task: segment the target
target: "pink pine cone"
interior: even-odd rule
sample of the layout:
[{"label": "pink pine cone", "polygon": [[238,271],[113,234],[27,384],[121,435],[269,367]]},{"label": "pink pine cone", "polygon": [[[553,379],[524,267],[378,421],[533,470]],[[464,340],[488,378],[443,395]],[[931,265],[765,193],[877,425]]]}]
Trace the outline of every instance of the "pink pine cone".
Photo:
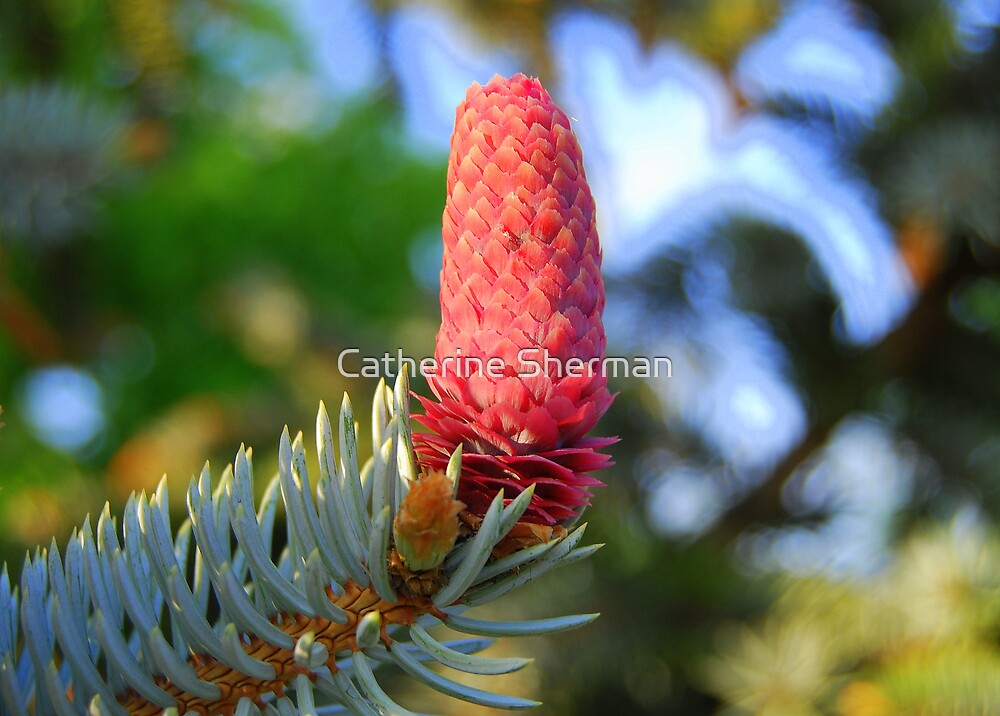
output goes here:
[{"label": "pink pine cone", "polygon": [[443,467],[455,446],[462,444],[465,452],[458,497],[474,514],[482,514],[500,487],[510,499],[533,483],[537,489],[525,519],[550,524],[575,516],[590,501],[589,487],[602,484],[587,474],[610,464],[610,457],[596,451],[615,440],[585,437],[613,401],[600,365],[607,344],[601,316],[605,302],[594,204],[583,167],[581,150],[568,119],[537,80],[518,74],[508,80],[496,75],[485,87],[474,83],[457,109],[447,181],[448,193],[443,219],[444,255],[440,296],[442,323],[436,341],[437,375],[428,378],[438,402],[421,398],[426,414],[417,418],[437,435],[417,435],[422,461],[430,467]]}]

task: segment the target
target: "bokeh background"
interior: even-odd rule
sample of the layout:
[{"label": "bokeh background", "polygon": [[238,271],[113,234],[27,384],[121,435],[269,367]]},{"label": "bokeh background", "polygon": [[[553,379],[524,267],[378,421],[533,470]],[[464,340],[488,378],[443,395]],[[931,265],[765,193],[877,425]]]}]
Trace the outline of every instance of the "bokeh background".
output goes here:
[{"label": "bokeh background", "polygon": [[[603,618],[582,632],[514,645],[538,660],[503,688],[546,701],[538,714],[1000,714],[1000,65],[998,0],[708,0],[365,2],[361,0],[8,0],[0,4],[0,497],[0,556],[16,575],[26,549],[65,537],[87,514],[169,477],[179,513],[185,482],[208,458],[218,470],[244,441],[255,448],[258,465],[272,464],[281,427],[310,430],[318,403],[350,390],[363,425],[374,381],[341,376],[338,352],[432,354],[446,154],[455,108],[469,83],[520,70],[540,77],[575,121],[599,209],[609,298],[606,318],[613,355],[669,355],[672,378],[617,380],[618,399],[600,430],[622,438],[588,518],[603,551],[505,603],[505,613],[538,616],[597,609]],[[458,710],[400,681],[395,687],[412,708]]]}]

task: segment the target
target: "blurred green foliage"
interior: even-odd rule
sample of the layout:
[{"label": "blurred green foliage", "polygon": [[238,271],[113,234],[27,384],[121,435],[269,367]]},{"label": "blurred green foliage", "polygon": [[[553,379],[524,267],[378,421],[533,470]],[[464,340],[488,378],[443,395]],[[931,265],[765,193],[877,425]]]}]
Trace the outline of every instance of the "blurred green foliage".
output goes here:
[{"label": "blurred green foliage", "polygon": [[[9,405],[0,444],[0,514],[39,514],[10,521],[0,540],[7,558],[51,532],[62,537],[86,510],[152,484],[164,470],[182,481],[208,456],[225,461],[241,440],[269,445],[281,424],[308,424],[319,398],[335,399],[348,385],[336,370],[336,356],[343,346],[358,346],[374,355],[410,342],[413,321],[433,326],[434,298],[418,288],[410,268],[412,245],[439,225],[444,168],[403,152],[395,112],[386,98],[374,97],[339,108],[338,117],[307,132],[290,132],[255,120],[260,101],[236,79],[201,70],[193,53],[158,68],[152,95],[147,74],[139,71],[123,87],[108,86],[107,74],[132,63],[141,34],[122,39],[111,13],[139,11],[130,5],[81,2],[76,22],[65,23],[58,4],[4,6],[5,32],[20,42],[5,45],[0,141],[2,243],[0,247],[0,402]],[[104,391],[107,424],[99,439],[69,456],[33,436],[20,407],[24,405],[24,380],[38,365],[73,364],[96,376]],[[214,6],[215,19],[245,32],[272,32],[295,54],[297,40],[284,30],[283,14],[264,4],[230,5]],[[95,53],[91,76],[77,78],[83,47]],[[231,98],[232,109],[193,99],[199,91]],[[105,166],[93,180],[75,180],[83,167]],[[57,209],[66,220],[47,228]]]},{"label": "blurred green foliage", "polygon": [[835,581],[818,578],[793,578],[780,585],[780,594],[764,620],[754,628],[730,626],[720,633],[719,654],[702,663],[702,682],[741,711],[762,714],[815,714],[835,712],[846,715],[994,713],[1000,708],[1000,651],[996,639],[1000,625],[1000,544],[995,533],[965,519],[947,525],[915,531],[901,546],[898,561],[875,580]]}]

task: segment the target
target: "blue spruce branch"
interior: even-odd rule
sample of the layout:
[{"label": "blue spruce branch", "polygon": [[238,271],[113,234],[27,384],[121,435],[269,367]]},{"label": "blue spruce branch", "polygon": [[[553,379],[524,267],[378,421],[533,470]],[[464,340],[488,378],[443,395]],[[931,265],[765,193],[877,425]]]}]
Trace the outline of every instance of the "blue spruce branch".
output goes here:
[{"label": "blue spruce branch", "polygon": [[[427,661],[474,674],[504,674],[524,667],[529,660],[476,655],[497,637],[545,634],[583,626],[597,615],[582,615],[525,622],[490,622],[463,616],[465,607],[487,603],[553,569],[589,556],[598,546],[578,547],[586,527],[513,551],[498,548],[529,506],[530,489],[505,505],[499,493],[476,530],[446,553],[439,568],[414,573],[400,563],[393,523],[418,471],[411,440],[407,379],[403,373],[392,392],[382,382],[375,392],[372,431],[374,453],[364,465],[359,464],[355,421],[346,395],[339,414],[336,437],[325,407],[321,403],[316,427],[320,472],[314,491],[307,473],[302,436],[281,435],[278,471],[258,504],[254,504],[252,452],[242,447],[213,487],[208,465],[187,489],[188,519],[172,531],[165,480],[150,497],[143,493],[128,500],[119,526],[106,506],[95,524],[88,517],[61,551],[55,541],[26,558],[19,587],[11,582],[6,563],[0,573],[0,716],[207,714],[411,714],[383,690],[375,674],[379,666],[393,664],[416,680],[457,699],[501,709],[520,709],[537,705],[535,701],[465,686],[428,668]],[[442,623],[473,638],[441,644],[428,630]],[[454,486],[461,470],[461,452],[456,450],[445,474]],[[287,534],[275,534],[278,507],[286,513]],[[278,541],[284,545],[277,563],[270,556]]]}]

